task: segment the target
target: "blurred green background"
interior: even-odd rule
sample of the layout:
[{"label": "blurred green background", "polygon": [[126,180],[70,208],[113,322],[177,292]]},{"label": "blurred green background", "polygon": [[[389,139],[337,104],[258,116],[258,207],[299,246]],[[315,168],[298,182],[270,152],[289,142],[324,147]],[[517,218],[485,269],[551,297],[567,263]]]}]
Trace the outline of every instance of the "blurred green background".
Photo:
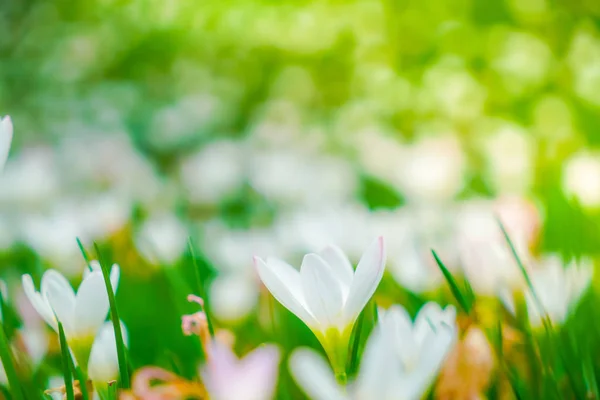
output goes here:
[{"label": "blurred green background", "polygon": [[[197,248],[211,305],[221,324],[244,334],[237,339],[241,350],[251,348],[272,336],[267,298],[260,298],[251,263],[252,254],[280,256],[298,264],[301,255],[333,240],[356,260],[369,239],[384,232],[393,252],[392,266],[402,268],[407,247],[423,265],[429,247],[451,248],[456,216],[475,199],[492,208],[496,198],[512,198],[533,205],[542,231],[526,244],[534,257],[557,252],[566,257],[599,254],[600,242],[600,2],[589,0],[430,0],[296,1],[96,0],[3,0],[0,5],[0,115],[11,115],[15,128],[12,152],[0,182],[0,263],[3,277],[17,290],[19,274],[54,267],[78,280],[83,262],[74,238],[80,237],[89,250],[97,240],[110,258],[122,266],[123,275],[117,298],[129,331],[134,365],[158,364],[192,376],[200,350],[197,342],[180,334],[180,315],[196,311],[184,298],[195,289],[193,264],[186,249],[188,235]],[[284,347],[316,342],[296,320],[279,310],[295,330]],[[393,272],[384,292],[418,293],[401,278],[413,273]]]}]

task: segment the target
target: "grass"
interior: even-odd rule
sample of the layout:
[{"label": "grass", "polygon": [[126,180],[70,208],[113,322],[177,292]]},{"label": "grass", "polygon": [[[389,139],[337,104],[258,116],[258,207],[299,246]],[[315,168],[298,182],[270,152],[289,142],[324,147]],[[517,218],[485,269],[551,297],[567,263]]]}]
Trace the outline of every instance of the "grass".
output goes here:
[{"label": "grass", "polygon": [[58,320],[59,339],[60,343],[61,355],[62,368],[64,376],[66,395],[66,400],[73,400],[75,399],[73,383],[73,380],[71,372],[71,362],[70,358],[69,349],[65,335],[64,330],[62,323]]},{"label": "grass", "polygon": [[126,358],[126,354],[122,331],[117,307],[114,292],[111,284],[109,270],[103,259],[102,254],[97,244],[94,242],[94,246],[102,272],[109,300],[111,320],[112,319],[115,336],[118,357],[119,371],[121,387],[125,389],[129,388],[130,384],[129,370]]},{"label": "grass", "polygon": [[201,270],[199,265],[197,261],[196,253],[191,237],[188,240],[188,247],[194,269],[196,280],[196,286],[198,291],[198,295],[204,300],[204,305],[203,310],[206,316],[207,320],[208,327],[211,337],[214,337],[214,328],[211,317],[209,309],[209,300],[205,288]]},{"label": "grass", "polygon": [[4,328],[4,323],[0,330],[0,358],[5,371],[10,388],[10,392],[12,396],[13,400],[24,400],[24,398],[21,386],[15,365],[15,359],[10,347]]}]

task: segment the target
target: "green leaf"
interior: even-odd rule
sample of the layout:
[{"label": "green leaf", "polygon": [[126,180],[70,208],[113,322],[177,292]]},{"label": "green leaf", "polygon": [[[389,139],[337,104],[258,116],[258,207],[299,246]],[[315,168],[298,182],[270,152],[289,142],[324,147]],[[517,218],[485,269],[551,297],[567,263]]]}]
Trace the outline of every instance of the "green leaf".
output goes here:
[{"label": "green leaf", "polygon": [[453,276],[443,263],[434,250],[432,250],[432,253],[438,266],[442,272],[444,276],[450,287],[451,292],[465,313],[470,314],[472,304],[468,302],[464,295],[462,293],[456,281]]},{"label": "green leaf", "polygon": [[192,240],[188,237],[188,246],[190,254],[193,264],[195,273],[198,292],[199,296],[204,300],[205,305],[203,310],[206,316],[207,320],[208,327],[211,337],[214,337],[214,329],[211,316],[209,312],[209,300],[205,289],[201,271],[199,266],[197,262],[196,254]]},{"label": "green leaf", "polygon": [[73,382],[70,365],[71,364],[70,359],[69,350],[66,339],[62,323],[58,321],[59,336],[61,352],[62,366],[64,375],[66,395],[66,400],[74,400],[75,396],[74,395]]},{"label": "green leaf", "polygon": [[103,260],[98,244],[94,243],[94,247],[96,251],[105,283],[105,285],[109,300],[111,315],[115,335],[118,359],[121,386],[126,389],[130,387],[130,383],[128,365],[126,359],[125,345],[124,344],[120,321],[114,293],[110,280],[108,267]]}]

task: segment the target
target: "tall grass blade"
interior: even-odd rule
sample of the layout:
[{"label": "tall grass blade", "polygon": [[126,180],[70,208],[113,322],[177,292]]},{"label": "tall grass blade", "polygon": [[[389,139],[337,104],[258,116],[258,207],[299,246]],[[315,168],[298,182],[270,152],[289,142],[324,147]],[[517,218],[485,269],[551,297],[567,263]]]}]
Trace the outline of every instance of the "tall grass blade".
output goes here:
[{"label": "tall grass blade", "polygon": [[543,305],[541,301],[537,295],[532,282],[522,261],[505,227],[500,218],[496,217],[497,222],[501,230],[506,241],[510,248],[512,254],[522,274],[531,293],[533,301],[535,302],[535,305],[542,316],[542,321],[545,328],[549,333],[553,330],[549,321],[548,322],[547,314]]},{"label": "tall grass blade", "polygon": [[104,261],[98,245],[94,242],[94,247],[96,251],[98,259],[102,272],[105,283],[106,290],[108,295],[110,307],[111,318],[115,335],[118,359],[121,386],[126,389],[130,387],[130,382],[128,366],[126,356],[124,341],[114,293],[110,280],[108,267]]},{"label": "tall grass blade", "polygon": [[363,323],[365,319],[365,315],[368,309],[368,306],[363,309],[358,318],[353,330],[353,333],[351,337],[350,346],[349,357],[347,369],[347,375],[352,376],[357,372],[358,368],[359,360],[358,353],[360,345]]},{"label": "tall grass blade", "polygon": [[71,364],[70,359],[69,349],[67,343],[62,323],[58,321],[59,336],[61,353],[61,357],[64,376],[65,383],[66,397],[67,400],[75,400],[73,382],[70,365]]},{"label": "tall grass blade", "polygon": [[4,328],[4,324],[2,324],[0,331],[0,358],[6,374],[10,388],[11,395],[14,400],[23,400],[24,398],[22,390],[16,370],[14,359]]},{"label": "tall grass blade", "polygon": [[87,385],[87,377],[84,371],[79,367],[74,365],[72,358],[69,353],[69,359],[72,369],[73,367],[74,374],[79,383],[81,394],[81,400],[89,400],[89,395]]},{"label": "tall grass blade", "polygon": [[90,271],[92,270],[91,264],[91,260],[80,239],[77,236],[76,240],[81,253],[85,261],[87,266]]},{"label": "tall grass blade", "polygon": [[470,314],[471,308],[471,304],[467,300],[461,291],[456,281],[453,276],[443,263],[434,250],[431,250],[437,264],[444,276],[450,287],[451,292],[465,313]]}]

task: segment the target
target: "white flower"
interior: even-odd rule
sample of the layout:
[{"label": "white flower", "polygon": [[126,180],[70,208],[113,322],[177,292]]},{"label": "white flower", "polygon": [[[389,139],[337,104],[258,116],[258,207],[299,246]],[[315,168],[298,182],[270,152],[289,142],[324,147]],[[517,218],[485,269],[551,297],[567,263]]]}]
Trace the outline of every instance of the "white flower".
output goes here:
[{"label": "white flower", "polygon": [[[541,262],[540,268],[528,273],[531,281],[533,292],[528,288],[525,292],[525,300],[530,324],[534,329],[543,326],[543,318],[547,317],[554,323],[563,323],[590,285],[593,275],[593,267],[587,259],[578,264],[574,261],[565,267],[558,256],[550,256]],[[500,298],[508,310],[515,314],[516,308],[513,298],[507,292],[500,292]]]},{"label": "white flower", "polygon": [[12,140],[13,132],[13,127],[11,119],[8,115],[3,118],[0,118],[0,171],[2,170],[7,159]]},{"label": "white flower", "polygon": [[[42,277],[40,292],[36,292],[32,277],[27,274],[22,277],[24,292],[40,316],[56,331],[58,330],[57,319],[63,324],[66,338],[79,364],[86,367],[93,340],[105,320],[109,310],[109,302],[103,277],[98,262],[92,262],[92,271],[85,269],[83,279],[76,293],[66,278],[55,270],[47,270]],[[118,264],[113,264],[110,274],[111,285],[116,293],[120,272]]]},{"label": "white flower", "polygon": [[255,263],[261,280],[278,301],[303,321],[316,335],[328,353],[331,361],[337,370],[345,365],[348,342],[353,325],[360,313],[374,293],[383,275],[386,257],[383,237],[378,237],[366,250],[354,271],[350,262],[344,253],[336,246],[329,246],[317,254],[312,253],[305,256],[299,271],[283,261],[269,257],[266,262],[255,256]]},{"label": "white flower", "polygon": [[280,355],[278,348],[272,345],[264,345],[253,351],[240,360],[230,349],[214,341],[210,348],[210,361],[202,371],[201,375],[212,400],[272,400],[277,380]]},{"label": "white flower", "polygon": [[172,264],[176,262],[186,250],[188,233],[186,228],[181,221],[174,215],[165,213],[152,216],[143,223],[136,237],[136,247],[149,262]]},{"label": "white flower", "polygon": [[[101,327],[96,336],[91,349],[88,366],[88,376],[97,386],[102,383],[107,383],[113,380],[116,380],[119,374],[119,370],[116,341],[115,337],[113,323],[107,320]],[[126,328],[121,321],[121,329],[124,343],[127,344],[128,340]]]},{"label": "white flower", "polygon": [[359,373],[355,381],[348,385],[346,390],[337,384],[326,362],[312,350],[303,349],[295,350],[290,359],[290,369],[295,379],[308,395],[315,400],[394,400],[398,399],[417,400],[424,395],[456,340],[457,334],[455,323],[456,314],[454,308],[450,306],[443,310],[436,303],[430,302],[423,306],[413,324],[409,315],[401,306],[393,306],[383,314],[378,324],[369,338],[363,354]]}]

